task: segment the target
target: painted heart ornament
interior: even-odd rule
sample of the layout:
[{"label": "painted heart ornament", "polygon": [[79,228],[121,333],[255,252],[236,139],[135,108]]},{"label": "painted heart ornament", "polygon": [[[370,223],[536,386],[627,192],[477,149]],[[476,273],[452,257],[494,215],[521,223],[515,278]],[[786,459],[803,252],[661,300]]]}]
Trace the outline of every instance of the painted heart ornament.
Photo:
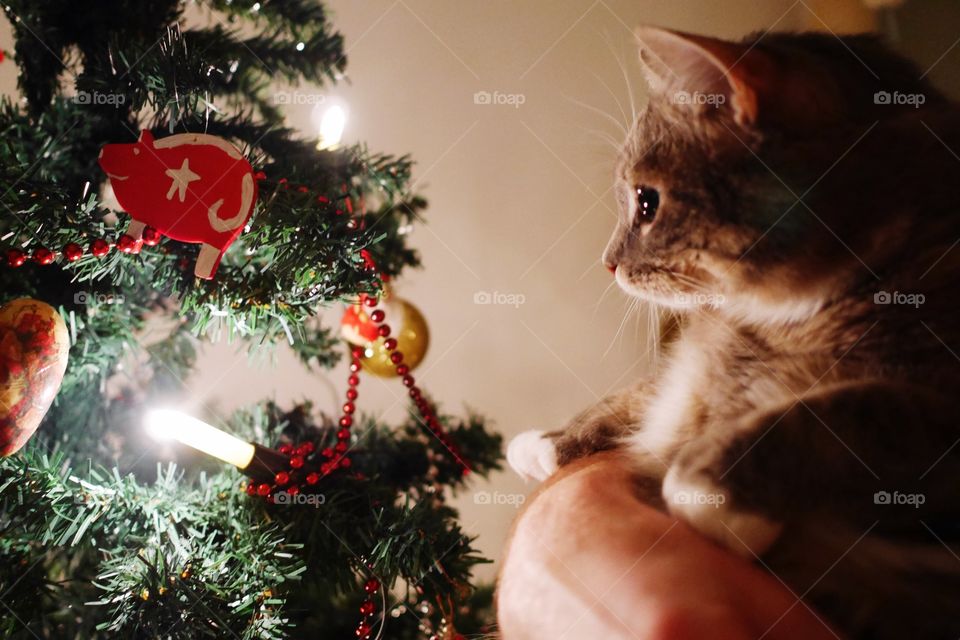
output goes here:
[{"label": "painted heart ornament", "polygon": [[64,321],[52,306],[36,300],[24,298],[14,300],[0,307],[0,455],[8,456],[21,449],[35,432],[60,388],[68,361],[69,339]]}]

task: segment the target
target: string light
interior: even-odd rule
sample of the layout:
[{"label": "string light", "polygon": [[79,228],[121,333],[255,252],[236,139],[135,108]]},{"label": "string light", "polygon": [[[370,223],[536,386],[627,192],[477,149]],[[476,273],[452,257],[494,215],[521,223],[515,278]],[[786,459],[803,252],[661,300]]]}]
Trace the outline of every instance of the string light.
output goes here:
[{"label": "string light", "polygon": [[319,131],[319,139],[317,148],[323,150],[332,150],[338,147],[342,139],[348,116],[346,109],[342,106],[338,104],[334,104],[321,111],[317,109],[314,110],[314,119]]},{"label": "string light", "polygon": [[147,412],[145,419],[145,428],[150,435],[159,440],[174,440],[236,467],[247,476],[261,482],[273,479],[278,472],[284,469],[289,461],[289,456],[285,453],[268,448],[256,443],[247,442],[182,412],[168,409],[155,409]]},{"label": "string light", "polygon": [[248,467],[254,458],[255,450],[254,445],[229,434],[189,415],[178,411],[166,409],[153,409],[146,414],[145,425],[147,432],[157,440],[174,440],[242,469]]}]

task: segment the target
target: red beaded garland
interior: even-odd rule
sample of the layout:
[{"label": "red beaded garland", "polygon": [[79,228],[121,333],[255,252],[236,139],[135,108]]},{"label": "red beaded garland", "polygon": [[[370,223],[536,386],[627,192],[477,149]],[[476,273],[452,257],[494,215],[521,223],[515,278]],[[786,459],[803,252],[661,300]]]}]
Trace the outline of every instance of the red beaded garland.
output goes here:
[{"label": "red beaded garland", "polygon": [[104,239],[94,239],[90,245],[90,253],[96,257],[102,257],[108,254],[110,250],[110,246]]},{"label": "red beaded garland", "polygon": [[299,455],[304,456],[308,455],[314,451],[316,446],[311,442],[306,442],[297,447],[296,451]]},{"label": "red beaded garland", "polygon": [[[142,245],[155,246],[159,243],[162,237],[159,231],[151,227],[145,227],[140,239],[127,234],[120,235],[115,247],[124,254],[135,254],[140,252]],[[40,265],[49,265],[55,262],[58,253],[48,248],[42,246],[35,249],[30,256],[17,249],[10,249],[5,252],[6,264],[11,267],[21,267],[29,258]],[[106,256],[114,245],[102,238],[96,238],[91,241],[88,247],[90,254],[98,258]],[[83,257],[85,250],[83,246],[76,242],[68,242],[63,248],[62,253],[65,260],[73,263]]]},{"label": "red beaded garland", "polygon": [[83,256],[84,250],[79,244],[71,242],[65,245],[63,249],[63,254],[66,259],[71,262],[78,260]]},{"label": "red beaded garland", "polygon": [[148,246],[156,246],[161,241],[161,235],[159,231],[152,227],[147,227],[143,230],[142,237],[142,243]]},{"label": "red beaded garland", "polygon": [[26,262],[27,258],[26,254],[22,251],[15,249],[9,249],[6,253],[6,260],[8,265],[12,267],[20,267]]},{"label": "red beaded garland", "polygon": [[32,259],[39,264],[44,265],[49,265],[54,261],[55,255],[52,251],[44,247],[40,247],[33,252]]},{"label": "red beaded garland", "polygon": [[[118,250],[126,254],[135,254],[140,252],[142,245],[155,246],[159,243],[162,237],[159,231],[151,227],[146,227],[139,239],[127,234],[121,235],[115,245]],[[48,248],[42,246],[35,249],[30,257],[20,250],[14,249],[7,250],[5,256],[7,265],[13,267],[22,266],[29,258],[40,265],[49,265],[55,262],[58,253]],[[91,241],[88,247],[90,254],[98,258],[106,256],[114,245],[102,238],[96,238]],[[68,242],[63,248],[62,253],[65,260],[73,263],[83,257],[85,250],[83,246],[76,242]]]},{"label": "red beaded garland", "polygon": [[135,238],[127,234],[123,234],[118,241],[117,247],[122,253],[129,254],[136,253],[139,251],[138,242]]},{"label": "red beaded garland", "polygon": [[[339,428],[336,433],[337,441],[334,447],[324,447],[319,454],[326,462],[314,461],[313,465],[319,463],[319,473],[311,470],[301,481],[310,486],[318,484],[322,478],[340,468],[345,470],[352,467],[352,460],[346,456],[352,436],[351,429],[358,396],[359,372],[364,349],[354,346],[351,351],[350,373],[347,380],[346,402],[342,406],[343,413],[338,420]],[[455,445],[445,432],[440,421],[416,384],[408,365],[403,363],[404,357],[395,338],[389,337],[392,329],[383,322],[386,316],[384,310],[376,309],[369,315],[377,325],[377,334],[385,339],[384,346],[391,352],[390,358],[420,413],[423,426],[433,434],[459,460]],[[305,443],[298,446],[284,445],[278,449],[283,453],[290,456],[290,468],[296,471],[305,466],[305,458],[314,451],[313,443]],[[364,618],[355,630],[358,638],[369,638],[373,628],[369,619],[376,611],[376,606],[371,599],[361,605],[360,612]],[[362,585],[368,596],[375,593],[382,587],[378,579],[372,578]],[[283,486],[290,481],[291,475],[286,472],[280,472],[275,479],[277,486]],[[374,308],[380,301],[374,296],[361,296],[361,304]],[[271,502],[270,485],[259,485],[255,491]],[[286,489],[289,494],[296,495],[301,490],[299,485],[291,485]],[[462,475],[468,475],[469,469],[465,467]],[[253,489],[252,483],[247,489],[248,493]]]}]

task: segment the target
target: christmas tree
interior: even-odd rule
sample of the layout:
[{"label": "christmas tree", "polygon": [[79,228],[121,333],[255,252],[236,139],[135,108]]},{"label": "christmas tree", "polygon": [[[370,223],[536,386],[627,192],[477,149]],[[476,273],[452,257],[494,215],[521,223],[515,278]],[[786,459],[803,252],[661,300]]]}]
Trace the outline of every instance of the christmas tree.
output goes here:
[{"label": "christmas tree", "polygon": [[[426,202],[409,189],[412,161],[355,146],[322,148],[284,125],[271,83],[326,85],[340,80],[346,65],[343,42],[320,4],[311,0],[201,0],[188,2],[9,0],[3,5],[17,41],[5,64],[16,63],[21,100],[0,102],[0,283],[0,388],[3,392],[0,477],[0,635],[15,638],[450,638],[482,631],[489,617],[490,592],[470,585],[471,569],[482,561],[444,496],[500,465],[500,439],[476,416],[443,416],[414,380],[412,353],[404,354],[384,284],[420,262],[403,229],[418,221]],[[251,454],[233,466],[185,451],[179,466],[161,465],[133,437],[148,410],[178,396],[203,340],[240,340],[252,350],[288,343],[306,367],[332,367],[344,352],[352,365],[342,412],[260,402],[216,424]],[[407,388],[412,404],[407,422],[389,427],[358,413],[358,378],[374,350]],[[359,337],[348,347],[317,317],[319,308],[346,302]],[[47,399],[57,393],[32,439],[15,453]],[[59,391],[56,386],[60,344],[70,353]],[[142,336],[146,327],[163,327],[163,337],[145,345]],[[172,425],[159,414],[156,430]],[[186,439],[199,432],[185,422]]]}]

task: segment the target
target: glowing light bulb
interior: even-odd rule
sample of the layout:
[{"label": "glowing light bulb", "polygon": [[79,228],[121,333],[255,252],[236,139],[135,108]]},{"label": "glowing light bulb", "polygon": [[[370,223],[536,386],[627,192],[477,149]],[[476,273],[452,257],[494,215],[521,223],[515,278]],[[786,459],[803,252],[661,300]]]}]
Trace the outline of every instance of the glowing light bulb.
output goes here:
[{"label": "glowing light bulb", "polygon": [[318,149],[334,149],[340,144],[347,119],[347,112],[341,105],[332,105],[325,109],[322,114],[319,121],[319,132],[320,136],[318,144]]},{"label": "glowing light bulb", "polygon": [[253,459],[255,451],[254,445],[229,434],[182,412],[165,409],[156,409],[148,412],[145,418],[145,427],[152,437],[159,440],[174,440],[242,469],[246,468]]}]

